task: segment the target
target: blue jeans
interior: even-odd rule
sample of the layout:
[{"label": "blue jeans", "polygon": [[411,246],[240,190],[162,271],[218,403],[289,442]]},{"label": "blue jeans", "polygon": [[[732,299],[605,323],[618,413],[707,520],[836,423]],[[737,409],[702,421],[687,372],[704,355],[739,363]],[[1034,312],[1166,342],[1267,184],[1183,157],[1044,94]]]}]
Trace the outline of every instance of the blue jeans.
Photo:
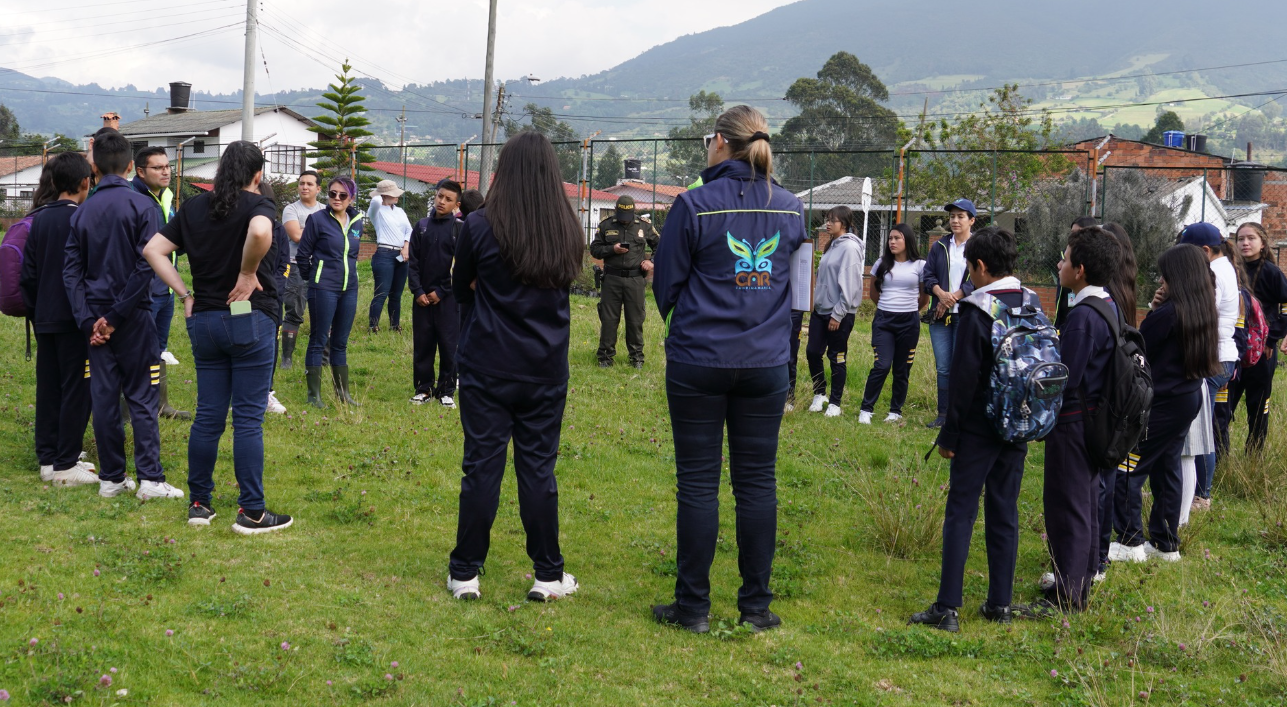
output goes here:
[{"label": "blue jeans", "polygon": [[677,492],[677,572],[675,599],[681,614],[706,617],[710,607],[710,568],[714,559],[719,531],[718,515],[724,431],[727,425],[730,475],[735,504],[739,572],[743,581],[738,593],[738,607],[743,613],[756,614],[765,611],[773,598],[769,586],[776,541],[777,507],[775,466],[780,426],[788,387],[786,364],[769,368],[736,369],[715,368],[667,362],[666,385],[675,449]]},{"label": "blue jeans", "polygon": [[168,349],[168,340],[174,313],[174,295],[167,289],[165,295],[153,295],[151,309],[155,318],[157,338],[160,353]]},{"label": "blue jeans", "polygon": [[379,325],[382,308],[387,298],[390,327],[399,327],[402,295],[408,275],[408,263],[397,261],[398,251],[380,247],[373,254],[371,264],[374,286],[374,292],[369,311],[369,325],[373,328]]},{"label": "blue jeans", "polygon": [[[1216,465],[1216,453],[1210,453],[1195,457],[1195,463],[1197,479],[1195,492],[1196,496],[1209,499]],[[1221,373],[1208,378],[1206,382],[1213,408],[1219,391],[1227,385],[1237,370],[1238,362],[1221,362]]]},{"label": "blue jeans", "polygon": [[262,426],[274,361],[275,323],[262,311],[253,311],[248,315],[235,316],[224,312],[197,312],[185,320],[191,342],[197,381],[197,409],[190,432],[188,448],[189,466],[188,483],[192,501],[209,506],[214,489],[213,474],[220,442],[231,406],[234,431],[233,444],[234,474],[240,490],[238,505],[251,512],[264,509],[262,481],[264,462]]},{"label": "blue jeans", "polygon": [[310,321],[310,332],[305,366],[322,366],[322,351],[330,344],[330,366],[347,366],[347,345],[355,315],[358,299],[358,287],[352,287],[344,292],[326,291],[312,285],[308,291],[308,310]]},{"label": "blue jeans", "polygon": [[944,416],[946,411],[949,371],[954,349],[955,338],[957,329],[955,321],[949,324],[933,323],[929,325],[929,333],[934,354],[937,377],[938,401],[938,416]]}]

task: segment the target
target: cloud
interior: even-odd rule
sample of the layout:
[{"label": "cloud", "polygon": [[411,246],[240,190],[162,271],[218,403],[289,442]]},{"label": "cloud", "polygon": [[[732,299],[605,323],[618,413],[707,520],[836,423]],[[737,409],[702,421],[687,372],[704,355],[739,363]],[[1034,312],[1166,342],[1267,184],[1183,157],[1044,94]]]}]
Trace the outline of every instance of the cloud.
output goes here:
[{"label": "cloud", "polygon": [[[191,82],[198,91],[228,92],[241,88],[244,4],[239,0],[196,0],[180,6],[161,0],[127,0],[106,5],[84,4],[56,15],[35,2],[7,9],[5,30],[0,31],[0,65],[38,76],[54,76],[75,83],[96,83],[104,87],[156,87],[180,80]],[[486,0],[466,0],[453,5],[405,0],[369,4],[328,0],[300,3],[262,0],[259,16],[262,27],[256,84],[259,93],[325,85],[338,70],[338,61],[348,56],[360,75],[374,75],[392,86],[465,78],[480,79],[484,71],[488,8]],[[555,0],[539,3],[499,0],[495,77],[506,80],[533,74],[542,79],[597,73],[684,34],[735,24],[787,3],[783,0]]]}]

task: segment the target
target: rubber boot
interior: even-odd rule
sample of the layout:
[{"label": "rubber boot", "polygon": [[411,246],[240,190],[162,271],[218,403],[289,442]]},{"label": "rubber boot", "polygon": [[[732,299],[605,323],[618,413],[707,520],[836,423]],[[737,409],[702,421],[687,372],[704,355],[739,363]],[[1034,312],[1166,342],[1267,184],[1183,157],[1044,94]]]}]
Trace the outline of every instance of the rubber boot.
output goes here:
[{"label": "rubber boot", "polygon": [[297,331],[291,331],[283,330],[281,334],[281,355],[280,368],[284,370],[292,369],[293,363],[292,357],[297,343]]},{"label": "rubber boot", "polygon": [[345,365],[342,366],[331,366],[332,370],[333,380],[337,397],[343,403],[357,407],[361,405],[350,396],[349,366]]},{"label": "rubber boot", "polygon": [[323,409],[326,407],[321,398],[321,366],[306,366],[306,377],[308,389],[308,393],[307,400],[308,404],[316,408]]},{"label": "rubber boot", "polygon": [[167,365],[163,360],[160,364],[159,389],[159,399],[160,403],[159,412],[159,416],[171,419],[188,420],[192,418],[191,412],[177,410],[171,406],[168,400],[168,388]]}]

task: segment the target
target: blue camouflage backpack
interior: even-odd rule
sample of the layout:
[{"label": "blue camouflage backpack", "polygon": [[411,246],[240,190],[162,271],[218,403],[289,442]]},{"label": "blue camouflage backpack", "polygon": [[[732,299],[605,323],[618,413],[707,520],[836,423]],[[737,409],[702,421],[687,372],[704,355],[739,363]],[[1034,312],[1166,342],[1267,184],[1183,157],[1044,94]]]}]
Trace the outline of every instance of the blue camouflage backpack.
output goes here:
[{"label": "blue camouflage backpack", "polygon": [[1025,288],[1022,307],[1008,307],[1000,300],[987,293],[974,293],[961,300],[980,309],[992,318],[991,339],[994,354],[990,378],[990,390],[986,413],[1001,438],[1010,443],[1028,442],[1042,438],[1052,431],[1057,422],[1068,380],[1069,370],[1061,361],[1058,332],[1042,311],[1036,294]]}]

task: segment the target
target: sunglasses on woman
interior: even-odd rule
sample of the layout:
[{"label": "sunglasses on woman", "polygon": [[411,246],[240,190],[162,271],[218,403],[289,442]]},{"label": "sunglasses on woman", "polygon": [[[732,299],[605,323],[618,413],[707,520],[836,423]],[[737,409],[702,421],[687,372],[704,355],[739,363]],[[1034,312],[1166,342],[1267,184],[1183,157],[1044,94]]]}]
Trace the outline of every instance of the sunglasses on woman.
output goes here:
[{"label": "sunglasses on woman", "polygon": [[330,199],[343,200],[348,199],[348,194],[345,192],[329,191],[328,195]]},{"label": "sunglasses on woman", "polygon": [[705,149],[709,149],[716,136],[719,133],[711,133],[703,136],[703,142]]}]

